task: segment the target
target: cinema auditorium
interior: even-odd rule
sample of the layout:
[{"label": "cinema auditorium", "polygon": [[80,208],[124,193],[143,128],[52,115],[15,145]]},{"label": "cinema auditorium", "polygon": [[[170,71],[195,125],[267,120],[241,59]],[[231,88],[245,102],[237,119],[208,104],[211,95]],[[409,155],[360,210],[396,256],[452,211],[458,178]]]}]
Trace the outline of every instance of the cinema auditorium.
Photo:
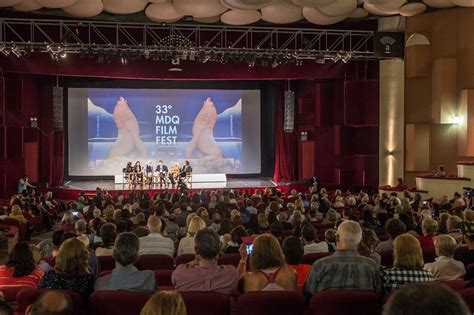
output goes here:
[{"label": "cinema auditorium", "polygon": [[474,0],[0,0],[0,315],[419,315],[466,315],[474,313]]}]

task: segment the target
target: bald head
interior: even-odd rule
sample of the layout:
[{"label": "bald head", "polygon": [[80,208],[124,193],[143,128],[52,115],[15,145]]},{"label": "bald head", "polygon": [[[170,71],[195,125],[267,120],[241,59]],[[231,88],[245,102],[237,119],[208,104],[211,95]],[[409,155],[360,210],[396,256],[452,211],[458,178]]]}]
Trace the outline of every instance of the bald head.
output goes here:
[{"label": "bald head", "polygon": [[357,250],[362,238],[362,230],[358,222],[348,220],[341,223],[337,230],[337,249],[350,249]]},{"label": "bald head", "polygon": [[161,221],[159,217],[152,215],[154,216],[150,216],[148,220],[147,226],[151,234],[152,233],[160,233],[161,229]]},{"label": "bald head", "polygon": [[57,290],[49,290],[42,293],[31,307],[27,311],[27,315],[69,315],[73,314],[73,305],[72,301],[70,297],[67,293]]}]

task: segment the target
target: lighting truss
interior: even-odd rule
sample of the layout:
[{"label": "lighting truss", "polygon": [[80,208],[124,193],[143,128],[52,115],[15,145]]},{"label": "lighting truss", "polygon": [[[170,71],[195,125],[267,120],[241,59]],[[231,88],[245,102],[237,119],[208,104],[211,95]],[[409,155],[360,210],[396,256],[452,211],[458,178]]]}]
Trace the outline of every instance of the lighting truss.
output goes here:
[{"label": "lighting truss", "polygon": [[374,55],[373,42],[374,32],[369,31],[303,28],[296,28],[248,26],[242,27],[220,25],[119,23],[113,22],[69,20],[20,19],[1,18],[0,23],[0,51],[5,54],[13,52],[16,56],[33,52],[41,52],[50,53],[53,58],[58,59],[72,53],[87,57],[117,58],[123,60],[138,58],[151,58],[155,60],[195,60],[201,62],[214,61],[223,62],[246,62],[251,66],[258,60],[264,60],[271,65],[292,62],[300,64],[302,60],[314,60],[319,63],[323,60],[330,60],[338,56],[350,56],[345,59],[379,59]]}]

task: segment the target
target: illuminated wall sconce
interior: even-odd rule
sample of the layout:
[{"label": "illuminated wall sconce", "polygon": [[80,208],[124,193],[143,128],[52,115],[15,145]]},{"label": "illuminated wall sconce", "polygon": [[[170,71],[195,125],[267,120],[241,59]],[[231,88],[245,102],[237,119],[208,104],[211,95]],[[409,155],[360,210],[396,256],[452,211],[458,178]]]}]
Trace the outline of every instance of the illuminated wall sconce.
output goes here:
[{"label": "illuminated wall sconce", "polygon": [[462,123],[462,117],[458,115],[453,115],[451,118],[451,122],[452,124],[456,124],[457,125]]},{"label": "illuminated wall sconce", "polygon": [[30,120],[30,127],[33,128],[37,128],[38,126],[38,121],[37,117],[31,117]]}]

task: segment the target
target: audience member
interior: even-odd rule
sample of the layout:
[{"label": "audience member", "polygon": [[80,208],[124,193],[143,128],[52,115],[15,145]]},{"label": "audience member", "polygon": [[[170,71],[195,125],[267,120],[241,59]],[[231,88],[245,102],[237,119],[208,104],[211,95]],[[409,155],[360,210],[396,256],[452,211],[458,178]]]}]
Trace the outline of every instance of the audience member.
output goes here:
[{"label": "audience member", "polygon": [[151,297],[149,298],[147,302],[141,310],[140,315],[187,315],[186,307],[182,298],[180,294],[176,291],[161,291],[156,293]]},{"label": "audience member", "polygon": [[435,251],[437,257],[435,262],[425,264],[424,269],[432,273],[434,281],[446,281],[459,279],[464,277],[466,270],[463,263],[459,261],[454,260],[453,256],[457,246],[456,240],[452,236],[448,235],[441,235],[434,238]]},{"label": "audience member", "polygon": [[139,255],[160,254],[171,256],[175,255],[174,254],[174,245],[173,241],[169,238],[164,236],[160,233],[162,225],[160,218],[154,215],[149,217],[147,225],[148,229],[151,232],[147,236],[140,238],[140,246]]},{"label": "audience member", "polygon": [[[286,263],[282,249],[277,239],[272,234],[261,234],[254,240],[252,252],[250,256],[250,266],[252,271],[243,276],[243,288],[244,292],[255,291],[295,291],[297,287],[297,274],[295,270],[289,268]],[[241,253],[246,253],[246,250],[241,250]]]},{"label": "audience member", "polygon": [[329,252],[334,252],[336,249],[336,237],[337,231],[334,229],[329,229],[325,231],[325,242],[327,243]]},{"label": "audience member", "polygon": [[287,264],[289,268],[295,270],[297,274],[298,279],[297,284],[298,287],[302,287],[311,269],[311,266],[306,264],[299,264],[303,256],[304,252],[303,244],[299,238],[294,236],[286,238],[283,243],[282,247],[285,259]]},{"label": "audience member", "polygon": [[[198,216],[193,216],[188,225],[187,236],[182,238],[179,242],[179,244],[177,252],[177,256],[184,254],[195,254],[195,243],[194,239],[197,232],[205,228],[206,224],[202,218]],[[188,218],[191,216],[189,214]]]},{"label": "audience member", "polygon": [[380,242],[375,232],[371,229],[366,229],[364,228],[362,232],[362,239],[360,245],[359,243],[358,252],[362,255],[371,258],[376,262],[378,266],[380,266],[381,260],[381,256],[375,250],[378,245]]},{"label": "audience member", "polygon": [[248,235],[247,231],[245,230],[243,226],[237,226],[232,230],[230,234],[231,238],[226,247],[225,248],[224,253],[227,254],[239,254],[240,250],[239,252],[241,246],[243,242],[242,239],[243,237],[247,237]]},{"label": "audience member", "polygon": [[[195,260],[187,264],[183,264],[176,267],[172,274],[172,283],[176,290],[181,291],[209,291],[230,294],[236,292],[240,274],[234,266],[226,265],[225,266],[217,264],[218,255],[220,250],[220,244],[219,237],[215,231],[209,228],[204,228],[196,233],[195,240],[195,250],[196,256]],[[240,269],[245,262],[243,258],[239,265]]]},{"label": "audience member", "polygon": [[113,253],[114,246],[115,240],[117,236],[117,233],[115,225],[110,223],[102,224],[100,228],[100,233],[102,241],[102,245],[100,247],[96,248],[95,252],[96,256],[111,256]]},{"label": "audience member", "polygon": [[380,243],[376,248],[376,252],[380,254],[381,253],[388,251],[392,251],[393,249],[393,243],[395,238],[400,235],[406,232],[406,227],[404,223],[400,220],[395,218],[387,221],[385,225],[386,230],[389,235],[389,239]]},{"label": "audience member", "polygon": [[138,238],[134,233],[124,232],[117,237],[112,255],[115,260],[115,268],[113,269],[111,274],[98,278],[95,282],[95,291],[110,290],[115,290],[142,291],[152,293],[155,291],[155,277],[153,271],[138,271],[134,264],[138,259],[138,253],[140,246],[140,242]]},{"label": "audience member", "polygon": [[22,242],[16,244],[9,255],[6,265],[0,266],[0,290],[6,287],[23,286],[36,287],[38,283],[44,275],[44,271],[38,266],[36,266],[33,254],[28,244]]},{"label": "audience member", "polygon": [[380,292],[380,276],[377,265],[373,259],[360,255],[357,251],[362,238],[362,230],[360,226],[357,222],[349,221],[344,221],[339,226],[337,230],[336,243],[337,250],[330,256],[319,259],[313,265],[310,273],[304,285],[304,292],[307,297],[323,290],[362,290]]},{"label": "audience member", "polygon": [[56,263],[53,270],[48,271],[38,284],[38,288],[53,289],[67,289],[75,291],[84,296],[87,296],[92,293],[95,277],[95,275],[91,273],[88,261],[88,252],[83,243],[77,239],[72,238],[63,242],[59,249],[58,255],[56,258]]},{"label": "audience member", "polygon": [[424,252],[434,252],[434,246],[433,239],[436,235],[438,231],[438,225],[437,221],[429,217],[422,220],[422,233],[423,235],[418,237],[421,247]]},{"label": "audience member", "polygon": [[471,314],[469,309],[459,294],[455,292],[447,286],[441,284],[431,283],[424,283],[420,282],[410,284],[392,294],[384,306],[383,315],[417,315],[421,314],[426,315],[450,315],[454,314],[461,315],[467,315]]},{"label": "audience member", "polygon": [[38,297],[33,304],[28,307],[25,313],[27,315],[71,315],[74,313],[72,300],[66,292],[58,290],[47,290]]},{"label": "audience member", "polygon": [[25,218],[21,209],[20,206],[15,204],[15,205],[12,206],[11,211],[9,215],[9,218],[16,220],[21,223],[26,224],[27,222],[26,218]]},{"label": "audience member", "polygon": [[316,237],[316,230],[312,224],[305,224],[302,228],[301,232],[302,236],[302,240],[304,244],[304,254],[327,252],[329,251],[328,244],[325,242],[315,242]]},{"label": "audience member", "polygon": [[392,269],[384,270],[382,274],[382,283],[385,292],[391,292],[413,282],[429,282],[433,280],[432,273],[423,269],[424,263],[422,250],[419,241],[413,236],[409,234],[401,234],[395,239],[393,244],[394,248],[393,250],[394,264]]}]

